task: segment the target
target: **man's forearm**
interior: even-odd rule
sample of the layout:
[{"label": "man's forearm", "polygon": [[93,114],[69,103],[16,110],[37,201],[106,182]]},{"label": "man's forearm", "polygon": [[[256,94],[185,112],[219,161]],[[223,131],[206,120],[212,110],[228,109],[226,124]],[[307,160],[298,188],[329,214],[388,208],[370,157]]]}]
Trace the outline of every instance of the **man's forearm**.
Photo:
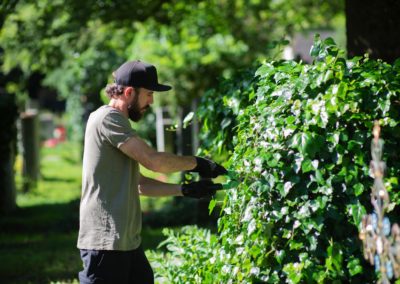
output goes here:
[{"label": "man's forearm", "polygon": [[154,152],[153,155],[153,161],[156,166],[157,172],[164,173],[170,173],[174,172],[191,170],[197,166],[196,158],[193,156],[180,156],[165,152]]},{"label": "man's forearm", "polygon": [[137,136],[133,136],[119,147],[120,150],[131,158],[135,160],[148,169],[156,172],[165,173],[169,173],[190,170],[196,167],[197,163],[195,157],[191,156],[178,156],[173,154],[162,152],[158,152]]},{"label": "man's forearm", "polygon": [[141,177],[139,183],[139,187],[138,189],[140,194],[146,196],[160,197],[161,196],[182,196],[181,187],[180,185],[176,184],[171,184],[162,182],[149,178],[142,176]]}]

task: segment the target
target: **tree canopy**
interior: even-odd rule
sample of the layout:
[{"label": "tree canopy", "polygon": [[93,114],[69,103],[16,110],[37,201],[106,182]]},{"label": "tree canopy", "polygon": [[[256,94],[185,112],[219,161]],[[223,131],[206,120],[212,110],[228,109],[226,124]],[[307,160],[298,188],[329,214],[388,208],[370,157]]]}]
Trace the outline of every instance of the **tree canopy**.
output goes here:
[{"label": "tree canopy", "polygon": [[111,71],[124,61],[131,58],[145,58],[162,67],[161,77],[175,85],[175,103],[184,104],[214,84],[218,76],[229,76],[231,70],[248,65],[268,54],[268,44],[296,31],[314,26],[331,26],[333,16],[342,11],[343,1],[292,0],[288,1],[245,1],[241,0],[227,1],[100,1],[96,0],[84,1],[41,0],[37,1],[21,0],[19,1],[7,1],[2,4],[2,17],[0,37],[0,46],[3,51],[1,69],[5,74],[16,68],[21,69],[25,79],[35,72],[44,74],[46,84],[53,86],[60,93],[67,97],[78,91],[73,87],[78,84],[80,95],[95,93],[104,86]]}]

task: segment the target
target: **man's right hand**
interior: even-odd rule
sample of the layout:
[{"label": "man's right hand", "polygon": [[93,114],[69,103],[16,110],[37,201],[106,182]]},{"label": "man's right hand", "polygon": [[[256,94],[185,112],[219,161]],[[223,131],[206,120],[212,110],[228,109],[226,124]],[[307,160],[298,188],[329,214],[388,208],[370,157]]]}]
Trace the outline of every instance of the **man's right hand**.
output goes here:
[{"label": "man's right hand", "polygon": [[182,194],[186,197],[190,197],[198,199],[205,197],[210,197],[215,194],[216,190],[222,189],[222,185],[220,184],[215,184],[212,182],[208,180],[201,180],[201,181],[184,184],[181,187]]},{"label": "man's right hand", "polygon": [[226,169],[222,166],[218,164],[211,160],[195,156],[197,164],[195,168],[189,171],[194,172],[198,172],[201,178],[215,178],[220,175],[224,175],[228,173]]}]

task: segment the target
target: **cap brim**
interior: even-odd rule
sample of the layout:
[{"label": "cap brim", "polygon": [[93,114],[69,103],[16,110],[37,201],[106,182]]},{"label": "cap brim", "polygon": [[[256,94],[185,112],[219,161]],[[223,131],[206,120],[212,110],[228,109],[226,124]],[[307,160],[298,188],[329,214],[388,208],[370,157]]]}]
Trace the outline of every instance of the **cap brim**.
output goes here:
[{"label": "cap brim", "polygon": [[147,88],[150,90],[160,92],[168,91],[172,89],[172,87],[167,85],[159,84],[154,86],[150,87],[152,88]]}]

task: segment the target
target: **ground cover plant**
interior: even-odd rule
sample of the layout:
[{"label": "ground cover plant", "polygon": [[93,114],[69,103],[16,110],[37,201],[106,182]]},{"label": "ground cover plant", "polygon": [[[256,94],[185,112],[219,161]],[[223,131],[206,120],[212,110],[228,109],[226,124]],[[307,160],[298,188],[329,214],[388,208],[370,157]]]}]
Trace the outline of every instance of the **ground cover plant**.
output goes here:
[{"label": "ground cover plant", "polygon": [[[205,95],[198,113],[203,123],[203,145],[212,153],[227,157],[230,174],[227,187],[231,187],[222,203],[217,235],[206,230],[188,227],[180,232],[166,231],[168,238],[164,243],[169,252],[163,254],[152,253],[152,261],[160,283],[332,283],[373,283],[377,279],[373,269],[362,257],[362,242],[358,238],[362,215],[371,210],[369,189],[373,181],[369,174],[371,132],[374,120],[379,120],[383,130],[382,137],[386,140],[384,158],[387,162],[386,185],[391,195],[393,220],[398,220],[398,178],[400,171],[399,151],[400,61],[390,64],[365,57],[345,58],[344,54],[331,39],[322,40],[317,36],[310,52],[314,59],[313,63],[278,60],[261,63],[255,72],[243,72],[233,80],[223,82],[220,87]],[[217,201],[211,201],[209,209],[218,208]]]}]

